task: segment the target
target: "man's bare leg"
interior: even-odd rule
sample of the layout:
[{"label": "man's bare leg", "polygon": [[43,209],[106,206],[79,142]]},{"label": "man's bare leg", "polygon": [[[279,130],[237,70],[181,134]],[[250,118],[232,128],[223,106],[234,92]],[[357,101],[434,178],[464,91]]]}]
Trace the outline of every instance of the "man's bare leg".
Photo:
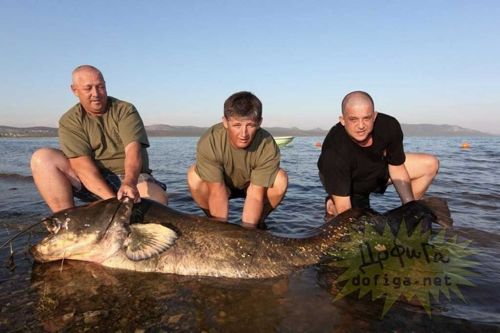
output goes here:
[{"label": "man's bare leg", "polygon": [[74,203],[72,188],[72,184],[77,187],[80,186],[79,180],[71,168],[67,159],[61,151],[53,148],[41,148],[32,155],[31,164],[32,175],[36,186],[40,194],[51,210],[54,212],[73,207]]},{"label": "man's bare leg", "polygon": [[266,229],[267,227],[265,223],[265,220],[270,213],[280,204],[284,197],[286,193],[288,186],[288,178],[287,174],[283,169],[279,169],[279,170],[274,183],[272,187],[267,188],[266,193],[266,198],[263,205],[261,216],[256,226],[261,229]]},{"label": "man's bare leg", "polygon": [[287,174],[283,169],[279,169],[278,173],[274,182],[273,186],[268,188],[266,194],[267,192],[267,198],[273,209],[279,205],[283,199],[286,193],[288,186],[288,178]]},{"label": "man's bare leg", "polygon": [[188,187],[191,193],[192,198],[201,209],[205,210],[209,210],[208,200],[209,192],[207,183],[200,178],[195,171],[195,165],[192,165],[188,170],[187,175],[187,179]]},{"label": "man's bare leg", "polygon": [[227,221],[229,210],[228,203],[229,193],[224,183],[210,183],[206,182],[199,177],[195,170],[195,164],[188,169],[187,176],[188,187],[191,193],[193,199],[204,212],[207,216],[216,218],[223,221]]},{"label": "man's bare leg", "polygon": [[439,167],[439,160],[433,155],[421,153],[406,153],[406,158],[405,165],[411,180],[411,185],[415,200],[420,200],[431,184],[437,174]]},{"label": "man's bare leg", "polygon": [[157,184],[149,181],[144,181],[137,184],[137,188],[139,192],[140,197],[150,199],[158,202],[167,206],[168,202],[168,196],[166,191]]}]

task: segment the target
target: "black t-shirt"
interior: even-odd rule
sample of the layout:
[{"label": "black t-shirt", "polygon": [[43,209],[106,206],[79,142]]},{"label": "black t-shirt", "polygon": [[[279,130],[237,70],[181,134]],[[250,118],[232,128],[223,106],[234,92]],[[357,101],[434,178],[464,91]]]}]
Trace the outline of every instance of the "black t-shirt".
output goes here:
[{"label": "black t-shirt", "polygon": [[347,134],[343,125],[339,122],[329,131],[322,145],[322,151],[317,164],[321,175],[325,189],[329,195],[348,196],[355,194],[365,195],[375,191],[384,192],[388,177],[388,164],[395,165],[402,165],[405,161],[405,156],[403,148],[403,134],[399,123],[395,118],[378,112],[372,132],[373,144],[368,147],[362,147],[355,143]]}]

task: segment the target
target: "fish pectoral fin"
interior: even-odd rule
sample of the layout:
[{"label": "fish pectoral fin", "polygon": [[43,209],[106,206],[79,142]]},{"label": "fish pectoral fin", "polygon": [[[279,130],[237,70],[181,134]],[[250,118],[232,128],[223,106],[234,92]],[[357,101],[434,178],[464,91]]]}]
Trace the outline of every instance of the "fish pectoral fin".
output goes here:
[{"label": "fish pectoral fin", "polygon": [[176,232],[160,224],[134,224],[130,225],[131,232],[125,242],[125,248],[126,256],[130,259],[136,261],[147,259],[153,256],[161,253],[170,247],[174,243],[177,238]]}]

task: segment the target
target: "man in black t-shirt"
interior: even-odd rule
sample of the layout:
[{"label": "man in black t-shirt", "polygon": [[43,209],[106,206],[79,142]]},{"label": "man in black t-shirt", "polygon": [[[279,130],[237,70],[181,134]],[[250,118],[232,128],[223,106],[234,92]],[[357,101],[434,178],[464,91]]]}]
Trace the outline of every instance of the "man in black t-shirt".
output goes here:
[{"label": "man in black t-shirt", "polygon": [[435,156],[427,154],[405,153],[403,149],[403,135],[399,122],[391,116],[375,112],[373,100],[367,92],[355,91],[345,96],[342,102],[342,114],[339,118],[340,122],[331,128],[324,141],[318,163],[320,178],[328,195],[326,202],[326,210],[327,216],[335,216],[353,207],[369,208],[369,193],[383,193],[388,185],[392,183],[398,193],[403,204],[421,198],[437,174],[439,162]]}]

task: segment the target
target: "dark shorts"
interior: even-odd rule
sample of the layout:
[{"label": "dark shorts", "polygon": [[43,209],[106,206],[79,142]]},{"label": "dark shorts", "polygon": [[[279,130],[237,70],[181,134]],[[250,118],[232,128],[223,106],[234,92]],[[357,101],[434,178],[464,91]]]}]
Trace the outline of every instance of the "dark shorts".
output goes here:
[{"label": "dark shorts", "polygon": [[[226,186],[226,187],[230,194],[229,197],[229,201],[230,199],[241,198],[246,198],[249,184],[244,188],[242,189]],[[267,195],[265,195],[264,199],[264,203],[266,204],[270,203],[269,202]]]},{"label": "dark shorts", "polygon": [[[77,189],[73,186],[73,195],[81,200],[85,202],[91,202],[102,199],[84,187],[81,183],[81,188]],[[111,173],[107,173],[102,175],[106,182],[112,189],[116,193],[120,187],[124,175],[115,174]],[[167,188],[165,184],[155,179],[152,175],[145,173],[141,173],[138,179],[138,183],[145,182],[143,181],[150,182],[156,184],[166,191]]]},{"label": "dark shorts", "polygon": [[[370,208],[370,202],[369,193],[365,194],[355,193],[349,194],[352,208],[361,208],[366,209]],[[376,184],[373,184],[373,189],[370,193],[376,193],[383,194],[388,186],[389,177],[388,168],[386,168],[386,172],[383,177],[381,177],[378,179]],[[319,177],[321,182],[324,188],[324,180],[323,176],[320,172]]]},{"label": "dark shorts", "polygon": [[355,208],[369,209],[370,207],[370,201],[369,194],[352,194],[350,197],[352,207]]},{"label": "dark shorts", "polygon": [[226,187],[230,194],[229,197],[229,199],[238,198],[246,198],[248,186],[244,187],[246,188],[241,189],[230,186],[229,187],[226,183]]}]

